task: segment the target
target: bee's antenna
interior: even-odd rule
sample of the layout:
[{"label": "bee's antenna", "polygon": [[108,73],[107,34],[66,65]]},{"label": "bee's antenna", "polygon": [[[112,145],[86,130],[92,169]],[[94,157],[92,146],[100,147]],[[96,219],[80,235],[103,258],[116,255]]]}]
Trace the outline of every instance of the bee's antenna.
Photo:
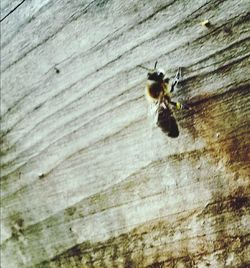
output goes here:
[{"label": "bee's antenna", "polygon": [[158,63],[158,61],[156,61],[154,67],[155,70]]},{"label": "bee's antenna", "polygon": [[152,72],[156,69],[158,62],[159,61],[156,61],[154,67],[154,69],[151,69],[146,67],[142,65],[138,65],[136,66],[146,70],[150,72]]},{"label": "bee's antenna", "polygon": [[136,66],[146,70],[150,72],[153,70],[142,65],[138,65]]}]

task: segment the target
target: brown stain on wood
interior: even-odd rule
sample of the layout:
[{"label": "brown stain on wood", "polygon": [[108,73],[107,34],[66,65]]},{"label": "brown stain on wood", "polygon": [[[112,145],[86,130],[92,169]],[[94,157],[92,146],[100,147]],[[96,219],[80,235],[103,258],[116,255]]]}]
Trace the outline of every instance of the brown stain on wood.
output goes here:
[{"label": "brown stain on wood", "polygon": [[195,139],[199,137],[204,139],[216,164],[219,160],[223,160],[227,169],[238,173],[243,176],[248,176],[250,173],[250,150],[249,152],[250,143],[248,138],[250,131],[248,120],[250,114],[248,109],[244,112],[244,116],[241,115],[242,111],[236,106],[232,108],[231,106],[234,101],[243,107],[247,107],[250,99],[250,84],[245,84],[243,85],[229,90],[224,93],[213,96],[197,96],[193,99],[191,99],[189,104],[192,110],[187,112],[188,116],[183,124],[183,127],[187,127]]},{"label": "brown stain on wood", "polygon": [[[149,268],[156,267],[195,267],[207,256],[214,254],[218,254],[217,258],[222,260],[227,258],[232,251],[239,256],[243,256],[241,249],[250,243],[248,236],[234,236],[224,231],[223,224],[227,225],[227,221],[221,222],[222,218],[231,213],[230,217],[239,217],[240,214],[235,210],[235,203],[238,197],[229,196],[228,199],[210,205],[201,212],[197,211],[189,213],[185,218],[181,217],[177,217],[173,224],[163,220],[150,222],[135,228],[130,233],[125,233],[102,242],[94,243],[89,242],[80,244],[55,257],[48,262],[44,262],[35,267],[100,267],[138,267],[145,267]],[[196,223],[202,227],[205,220],[213,219],[211,224],[216,226],[216,229],[211,228],[211,233],[202,232],[198,237],[186,237],[185,230],[192,219],[195,215]],[[249,197],[248,200],[240,201],[240,209],[250,209]],[[177,240],[173,239],[176,232],[180,232],[181,236]],[[196,248],[191,246],[196,243]],[[151,244],[148,244],[149,237]],[[209,261],[206,266],[210,266]],[[238,204],[236,209],[239,210]]]}]

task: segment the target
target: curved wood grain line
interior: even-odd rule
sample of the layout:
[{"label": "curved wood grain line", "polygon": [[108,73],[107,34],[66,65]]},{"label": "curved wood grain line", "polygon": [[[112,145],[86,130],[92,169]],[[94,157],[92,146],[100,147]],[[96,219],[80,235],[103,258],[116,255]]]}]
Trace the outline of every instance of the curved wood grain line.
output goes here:
[{"label": "curved wood grain line", "polygon": [[73,17],[71,18],[70,22],[63,25],[57,29],[57,31],[52,34],[48,36],[40,43],[39,43],[26,52],[20,57],[7,66],[6,68],[2,70],[2,74],[12,67],[13,65],[17,63],[24,58],[30,53],[54,37],[67,25],[71,22],[74,21],[79,18],[79,17],[87,12],[89,6],[90,6],[97,0],[94,0],[88,4],[82,12],[83,12],[82,14],[77,16],[77,18]]},{"label": "curved wood grain line", "polygon": [[[130,52],[130,50],[128,51],[126,51],[121,55],[115,59],[109,62],[100,68],[100,70],[104,69],[107,66],[113,62],[114,62],[120,58],[122,58],[120,57],[128,52]],[[84,80],[84,79],[89,76],[88,75],[83,78],[73,83],[72,86],[79,82],[80,81]],[[12,130],[7,130],[4,134],[3,132],[1,137],[3,137]],[[172,31],[170,30],[176,28],[174,27],[173,27],[168,30],[162,32]],[[221,25],[223,26],[218,27],[219,30],[221,28],[225,25]],[[132,50],[136,48],[137,47],[139,46],[134,46],[136,47],[131,48]],[[17,105],[19,101],[13,105],[15,106]],[[236,17],[232,18],[232,20],[235,18],[239,17],[240,16],[236,16]],[[156,36],[156,38],[161,35],[162,34],[160,34]],[[193,40],[195,41],[201,39],[199,38],[197,39]],[[30,95],[28,94],[24,97],[28,97]],[[200,38],[202,38],[206,37],[206,35],[205,35]],[[244,20],[244,18],[242,19],[240,19],[240,21]],[[140,43],[142,44],[146,42],[145,40],[144,42]],[[175,51],[176,50],[173,50],[168,53]],[[213,31],[217,30],[218,29],[214,29]],[[20,118],[18,121],[20,122]],[[209,33],[207,34],[212,34],[210,33]],[[65,90],[61,91],[64,92],[64,91]],[[180,47],[182,47],[181,45]],[[45,104],[45,101],[44,102]]]},{"label": "curved wood grain line", "polygon": [[223,68],[224,68],[224,67],[223,66]]},{"label": "curved wood grain line", "polygon": [[[171,30],[176,29],[176,26],[180,26],[186,22],[187,21],[191,19],[190,17],[189,19],[187,19],[183,22],[179,23],[168,29],[163,31],[155,36],[154,38],[151,38],[144,41],[138,45],[133,47],[126,51],[121,55],[123,55],[129,52],[135,48],[140,46],[145,43],[149,41],[147,40],[154,40],[158,38],[158,37],[162,35],[162,33],[170,32]],[[138,25],[145,22],[149,19],[151,18],[151,16],[149,16],[150,18],[143,19],[142,22],[140,22],[134,26],[130,27],[129,30],[129,31],[133,29]],[[115,37],[110,41],[115,40],[124,34],[125,33],[121,33],[121,34],[117,36],[119,37]],[[17,101],[13,106],[8,109],[9,110],[10,110],[17,105],[19,101]],[[103,69],[103,68],[109,64],[109,61],[108,63],[101,67],[99,70]],[[162,11],[161,8],[160,10],[155,13],[154,13],[152,17],[158,13],[158,12]],[[76,59],[81,55],[83,54],[81,53],[74,58]],[[87,74],[83,79],[90,75],[88,74]],[[237,18],[239,16],[236,16],[231,19]],[[106,45],[107,44],[109,40],[104,44],[102,45]],[[86,55],[84,51],[83,56],[85,56]],[[117,59],[121,58],[120,57],[120,56],[116,58]],[[71,59],[68,63],[72,62]],[[164,8],[164,9],[168,7],[168,5]],[[215,0],[216,2],[219,0]],[[204,36],[205,37],[207,34],[204,35]],[[26,97],[28,96],[27,94]],[[174,0],[173,2],[175,2]],[[194,11],[193,13],[195,13]]]},{"label": "curved wood grain line", "polygon": [[[205,234],[203,234],[194,236],[190,236],[186,238],[182,238],[178,239],[173,242],[166,242],[166,244],[173,244],[185,241],[194,240],[207,236],[210,236],[221,233],[225,235],[224,231],[225,230],[221,229]],[[227,245],[227,249],[231,244],[235,243],[232,241],[240,237],[248,237],[248,234],[247,234],[243,236],[237,236],[229,235],[225,236],[225,241],[227,237],[232,239],[231,243]],[[223,245],[222,245],[212,250],[206,253],[211,254],[220,251],[223,249]],[[57,255],[51,259],[50,258],[49,262],[53,262],[54,260],[58,259],[58,256],[61,256],[65,254],[67,255],[68,251],[72,248],[70,248],[65,252],[61,254]],[[96,250],[112,246],[112,243],[108,244],[105,245],[107,246],[103,246],[99,245],[97,248],[95,247]],[[131,229],[138,227],[138,225],[136,224],[129,224],[131,225],[126,225]],[[198,257],[203,255],[205,253],[197,253],[191,256],[195,257]],[[155,218],[151,221],[154,222],[157,220],[159,220],[169,217],[167,216],[159,218]],[[184,258],[186,256],[184,252],[182,257],[177,257],[176,260],[180,260]],[[172,257],[169,258],[164,260],[164,263],[171,261],[172,261]],[[142,249],[138,248],[140,249],[133,249],[133,253],[139,252]],[[90,251],[90,249],[87,249],[81,252],[82,254],[86,253]],[[93,261],[95,262],[99,262],[97,261],[103,257],[98,257]],[[164,245],[161,245],[157,247],[159,249],[164,248]],[[194,211],[191,208],[190,210],[183,212],[183,214],[190,211]],[[233,231],[233,227],[227,230],[230,231],[228,232]],[[148,249],[151,247],[149,246],[144,249]],[[123,230],[123,228],[119,229],[115,229],[118,230]],[[250,240],[249,242],[248,240],[246,244],[249,244]],[[79,247],[79,244],[75,245]],[[84,244],[84,243],[85,242],[81,243]],[[234,250],[237,251],[237,249]],[[246,266],[243,267],[246,268]],[[118,237],[120,236],[119,234]],[[163,266],[158,266],[161,267]]]},{"label": "curved wood grain line", "polygon": [[[34,16],[37,15],[39,12],[39,15],[40,15],[49,8],[51,4],[54,1],[49,1],[51,2],[48,2],[37,10],[37,12],[36,12],[29,17],[22,23],[18,25],[18,26],[11,36],[2,43],[1,49],[5,48],[12,40],[16,34],[20,32],[20,29],[24,28],[22,27],[30,23],[36,18],[39,16],[36,17]],[[23,0],[25,1],[27,0]]]},{"label": "curved wood grain line", "polygon": [[[216,74],[217,72],[227,68],[231,68],[234,64],[240,63],[244,60],[249,58],[250,56],[250,52],[242,56],[241,56],[237,58],[232,60],[228,63],[218,67],[214,70],[210,71],[209,74]],[[185,81],[186,82],[190,81],[190,80],[199,78],[200,80],[200,77],[204,77],[208,74],[207,72],[203,72],[198,75],[193,75],[186,78]]]},{"label": "curved wood grain line", "polygon": [[[86,8],[83,10],[81,14],[75,17],[74,17],[65,24],[58,28],[56,32],[55,32],[51,35],[47,37],[40,43],[39,43],[24,54],[19,58],[10,64],[4,69],[3,68],[2,73],[3,73],[7,70],[12,66],[24,58],[31,52],[37,48],[44,44],[48,41],[54,37],[60,32],[64,29],[64,27],[68,25],[72,22],[76,20],[86,13],[89,6],[90,6],[97,0],[93,0],[92,2],[88,4]],[[165,8],[166,8],[175,2],[176,1],[172,1],[170,5],[168,3]],[[146,21],[147,19],[148,18],[144,19],[143,18],[143,22],[145,20]],[[154,15],[158,13],[158,11],[155,12],[157,13],[152,14]],[[148,16],[150,17],[153,15]],[[158,10],[161,11],[161,10],[162,9]],[[25,1],[27,0],[23,0]],[[139,22],[138,24],[140,24]]]},{"label": "curved wood grain line", "polygon": [[[89,93],[99,89],[99,85],[97,86],[91,90],[83,94],[83,95],[59,109],[51,114],[47,115],[47,116],[37,123],[32,128],[28,130],[29,131],[19,138],[22,139],[28,136],[30,132],[35,130],[36,127],[47,120],[52,117],[57,113],[62,111],[66,109],[65,108],[69,107],[77,101],[81,99],[86,98]],[[92,109],[85,111],[82,113],[78,114],[73,118],[66,122],[64,120],[63,125],[76,120],[86,114],[91,113],[97,110],[100,110],[100,108],[92,108]],[[5,154],[14,150],[17,143],[18,143],[19,139],[5,150],[2,150],[2,154]],[[103,103],[102,106],[103,108],[103,105],[107,105],[111,100],[115,100],[120,98],[121,93],[117,94],[119,95],[114,96]],[[123,94],[132,91],[136,87],[140,85],[140,81],[139,83],[128,89],[122,93]],[[62,127],[62,123],[61,125],[51,131],[44,137],[42,138],[46,138],[49,134],[54,132],[58,128]],[[100,85],[108,81],[114,77],[112,77],[101,82]],[[16,155],[16,158],[22,153],[29,149],[27,149],[20,152],[20,153]],[[55,95],[52,99],[56,97],[62,93],[60,92],[59,94]],[[70,89],[71,88],[68,88],[63,91]],[[38,142],[36,144],[40,142],[38,140]],[[32,146],[35,145],[34,143]]]},{"label": "curved wood grain line", "polygon": [[[217,73],[218,71],[219,70],[230,66],[242,61],[250,56],[250,53],[242,57],[234,59],[231,63],[229,63],[223,66],[221,66],[214,70],[209,72],[205,72],[205,73],[199,75],[199,77],[202,76],[204,77],[209,74]],[[30,130],[28,131],[31,131],[38,125],[42,122],[47,119],[51,116],[53,116],[53,114],[48,116],[38,123]],[[192,77],[184,79],[183,81],[187,81],[194,78],[196,76],[192,76]],[[57,112],[64,109],[69,105],[70,105],[74,102],[71,102],[71,103],[62,108],[57,111],[55,112]],[[24,152],[22,150],[13,160],[13,161],[22,153]],[[216,55],[220,53],[220,51],[217,51],[217,52],[212,55]],[[7,152],[11,150],[11,146],[10,148],[8,148]],[[233,44],[233,46],[237,45],[237,42]],[[84,114],[81,114],[76,117],[77,118],[82,115]],[[85,96],[87,93],[81,97],[81,98]],[[24,135],[23,135],[22,138],[26,136]],[[97,87],[94,90],[99,88]],[[88,111],[86,112],[90,112],[92,111]],[[7,162],[7,164],[9,163],[11,162]],[[52,132],[51,130],[50,134]],[[13,147],[15,145],[14,143]],[[55,130],[54,128],[53,131]],[[27,150],[29,150],[28,148]],[[6,153],[5,151],[4,153]]]},{"label": "curved wood grain line", "polygon": [[[93,195],[87,197],[83,199],[74,205],[75,206],[76,206],[84,201],[86,201],[93,198],[94,195],[107,193],[112,187],[129,183],[129,180],[134,177],[137,176],[144,171],[151,168],[157,164],[164,163],[168,163],[170,159],[171,160],[174,161],[178,158],[179,159],[186,159],[188,155],[188,157],[192,156],[196,157],[196,154],[207,152],[211,151],[212,153],[213,149],[211,145],[210,147],[205,147],[198,150],[197,149],[195,150],[184,152],[177,154],[171,154],[162,159],[158,160],[151,161],[150,163],[142,167],[136,172],[134,172],[129,175],[124,179],[116,184],[103,191],[97,193]],[[124,129],[124,128],[115,133],[106,137],[101,140],[99,140],[96,142],[77,151],[77,153],[82,152],[87,149],[93,146],[98,146],[99,143],[106,139],[110,139],[120,134]],[[24,186],[17,191],[6,196],[2,198],[2,204],[13,198],[12,196],[16,196],[17,193],[22,194],[24,194],[24,190],[28,188]],[[45,179],[49,174],[51,172],[64,161],[68,159],[74,155],[73,153],[71,156],[69,156],[52,169],[51,171],[46,174],[45,175]],[[131,123],[126,126],[125,128],[129,128],[131,125],[138,124],[138,122],[145,120],[147,118],[143,118],[143,119],[138,120]],[[183,188],[187,185],[183,184],[177,188]],[[215,178],[211,178],[206,180],[211,181]],[[224,93],[222,93],[220,98],[223,98]],[[219,97],[217,96],[213,96],[212,99],[215,97]],[[223,143],[223,140],[220,140],[221,143]],[[35,185],[35,183],[32,184]],[[207,101],[209,100],[208,98]]]},{"label": "curved wood grain line", "polygon": [[[65,108],[69,107],[77,101],[86,97],[91,92],[98,90],[99,86],[104,83],[109,81],[109,80],[113,78],[114,77],[112,77],[105,80],[103,81],[97,86],[91,90],[83,94],[83,95],[76,99],[70,102],[66,105],[57,110],[51,114],[47,115],[47,116],[37,123],[36,122],[35,126],[28,130],[21,138],[22,139],[28,136],[30,132],[34,130],[39,125],[55,115],[55,114],[64,110],[65,110]],[[91,109],[83,112],[72,118],[70,122],[71,122],[84,115],[88,113],[90,113],[96,111],[96,107]],[[19,141],[18,139],[15,143],[10,146],[5,150],[2,149],[0,153],[5,154],[12,151],[18,142]],[[109,99],[102,104],[102,106],[108,104],[111,100],[115,100],[120,98],[121,93],[119,94]],[[126,90],[126,92],[130,92],[130,91],[135,90],[133,89],[141,83],[139,83]],[[59,92],[59,93],[52,97],[51,99],[58,97],[62,92]],[[61,124],[59,127],[48,133],[49,134],[56,130],[57,129],[62,126]],[[64,91],[68,90],[72,87],[68,87]],[[30,112],[31,113],[37,109],[37,106],[35,109]],[[46,101],[39,106],[41,107]],[[64,123],[63,121],[63,125],[65,124],[65,121]],[[125,92],[122,93],[123,95]],[[66,122],[67,124],[69,121]],[[4,137],[3,135],[1,138]],[[47,137],[46,135],[45,138]],[[24,151],[20,152],[21,153]]]},{"label": "curved wood grain line", "polygon": [[[183,152],[179,154],[171,154],[159,160],[159,159],[152,161],[146,165],[142,167],[135,172],[132,173],[122,180],[115,184],[102,191],[96,193],[84,198],[72,206],[66,208],[59,211],[45,219],[36,223],[27,226],[24,230],[28,230],[33,228],[41,223],[44,223],[50,219],[55,217],[55,215],[59,215],[63,213],[64,214],[67,209],[72,208],[76,208],[75,214],[77,214],[77,206],[80,207],[82,206],[82,203],[90,203],[92,199],[96,196],[105,195],[109,196],[109,191],[113,192],[115,187],[118,193],[119,188],[126,187],[126,185],[130,185],[131,181],[134,181],[135,177],[140,176],[140,174],[143,174],[149,170],[155,167],[155,165],[162,165],[165,163],[169,163],[169,159],[170,160],[174,161],[177,157],[183,160],[188,157],[195,158],[199,155],[210,150],[208,147],[202,147],[204,148]],[[123,202],[115,205],[102,208],[96,211],[91,211],[87,214],[84,213],[84,219],[94,215],[113,208],[121,207],[130,203],[142,200],[157,195],[162,194],[162,191],[161,191],[136,199],[131,200],[133,201]],[[190,185],[189,181],[187,184],[178,185],[178,189],[184,188],[188,185]],[[214,178],[206,178],[206,182],[210,183],[209,182],[214,180]],[[72,220],[77,220],[83,217],[78,217],[78,216],[76,217],[71,217]],[[200,182],[195,181],[192,185],[199,184]],[[166,215],[169,216],[173,215],[173,213]],[[54,227],[53,223],[50,227]],[[58,222],[55,224],[58,225]]]},{"label": "curved wood grain line", "polygon": [[[13,106],[8,109],[8,113],[9,112],[17,106],[21,101],[30,96],[31,93],[26,93],[22,98],[15,102]],[[130,50],[127,50],[121,55],[109,62],[104,65],[100,68],[99,67],[99,71],[105,69],[105,67],[121,58],[122,55],[128,52],[130,52]],[[92,74],[90,73],[84,77],[76,81],[70,86],[60,92],[62,93],[66,90],[69,89],[77,83],[84,80],[85,78],[90,77],[88,76]],[[72,60],[76,59],[80,56],[85,56],[89,54],[84,52],[79,54],[72,59],[69,60],[67,64],[70,64],[68,63],[73,61]],[[6,131],[7,132],[2,133],[0,137],[3,137],[9,133],[12,129],[12,128]],[[32,93],[37,90],[39,90],[39,86],[38,85],[37,89],[33,90]],[[125,33],[121,33],[117,38],[118,38],[124,34]],[[134,28],[136,27],[134,26],[128,29],[130,30]],[[100,84],[107,81],[108,80],[105,80],[100,83]],[[2,118],[6,115],[4,114],[0,117]],[[115,38],[110,39],[112,40],[116,40],[116,36]],[[107,44],[109,40],[104,44],[102,45],[106,45]],[[146,19],[142,21],[144,22],[148,20]],[[89,51],[92,51],[92,48],[90,48]],[[22,118],[18,120],[18,121],[22,120]],[[86,94],[87,94],[90,92],[88,91]],[[93,49],[95,47],[94,45]],[[45,102],[46,101],[42,102],[45,103]],[[15,123],[14,127],[16,125]],[[139,22],[138,24],[140,24]],[[95,53],[94,51],[93,53]],[[31,110],[30,112],[32,112]]]},{"label": "curved wood grain line", "polygon": [[[82,125],[75,130],[62,137],[58,140],[56,140],[52,143],[47,146],[40,152],[34,156],[33,156],[26,161],[25,164],[20,165],[17,169],[13,170],[12,171],[8,173],[3,175],[1,179],[2,181],[7,179],[10,175],[16,172],[26,165],[28,162],[29,161],[35,158],[39,155],[45,151],[54,144],[75,132],[80,129],[85,127],[91,123],[93,123],[93,119],[87,123]],[[133,101],[136,101],[144,97],[145,96],[140,96],[142,97],[138,97],[132,100],[127,101],[124,103],[101,114],[95,118],[94,117],[95,120],[106,114],[110,113],[110,112],[115,110],[119,107],[121,107],[130,103]],[[80,152],[78,151],[83,151],[87,148],[91,147],[92,146],[98,142],[100,142],[106,139],[107,137],[106,137],[99,140],[79,150],[65,159],[62,160],[62,162],[71,157],[76,153]],[[108,137],[112,137],[125,129],[129,126],[134,124],[136,122],[131,122],[131,123],[126,126],[125,126],[118,131],[113,134],[109,135]],[[2,168],[7,165],[14,164],[14,163],[12,160],[10,163],[3,165],[2,164]],[[142,119],[144,120],[146,117]],[[59,165],[61,162],[57,164]],[[142,120],[141,118],[139,121]],[[52,170],[49,172],[50,173]]]},{"label": "curved wood grain line", "polygon": [[[192,150],[192,151],[183,152],[179,154],[171,154],[161,159],[154,160],[147,164],[143,166],[135,172],[132,173],[125,178],[121,181],[109,187],[109,188],[97,193],[82,199],[81,201],[80,201],[73,205],[76,206],[80,204],[84,201],[88,202],[88,200],[92,200],[93,196],[107,193],[113,188],[125,184],[129,184],[134,178],[147,170],[149,170],[158,164],[167,163],[171,160],[175,161],[177,157],[180,159],[184,159],[188,156],[195,156],[200,153],[208,152],[212,149],[205,147],[204,148]],[[24,189],[21,188],[17,191],[8,195],[7,196],[2,198],[2,203],[6,202],[7,200],[12,199],[15,195],[20,194],[18,195],[23,194],[27,187],[23,187]],[[93,146],[98,146],[100,142],[104,140],[100,140],[89,146],[81,149],[82,152],[87,149],[92,147]],[[122,133],[123,129],[118,131],[111,136],[106,137],[103,139],[110,139]],[[138,123],[145,120],[145,118],[144,118],[131,123],[125,127],[128,128]],[[185,183],[183,186],[179,186],[179,188],[186,187]],[[45,176],[45,180],[48,174],[48,172]]]},{"label": "curved wood grain line", "polygon": [[[227,248],[233,244],[235,239],[241,237],[241,241],[249,235],[237,236],[236,237],[229,234],[226,238],[222,228],[218,230],[215,230],[208,233],[192,236],[177,239],[177,240],[165,243],[169,245],[179,243],[184,241],[197,240],[202,237],[209,236],[217,235],[222,233],[224,235],[224,239],[231,239],[230,243],[227,244]],[[92,245],[90,243],[87,248],[80,248],[81,255],[88,253],[95,248],[95,253],[103,248],[112,247],[114,241],[113,240],[122,236],[123,234],[122,232],[123,228],[117,229],[116,230],[121,230],[121,234],[113,238],[103,241],[96,247],[94,242]],[[77,244],[70,248],[56,255],[50,259],[36,264],[34,267],[44,267],[45,263],[52,263],[59,260],[61,258],[67,258],[72,257],[71,250],[76,247],[80,247],[86,243],[84,241],[83,243]],[[158,223],[156,222],[163,220],[167,221],[170,216],[177,216],[174,214],[169,215],[162,217],[156,217],[148,222],[146,223],[153,225]],[[224,248],[226,250],[223,246],[223,242],[218,245],[218,246],[211,250],[206,252],[207,255],[220,251]],[[185,215],[188,211],[191,215],[186,216],[189,218],[198,212],[196,212],[197,210],[192,209],[175,214],[183,214]],[[133,224],[128,224],[127,226],[131,231],[135,228],[137,228],[143,225]],[[200,253],[192,254],[192,258],[199,258],[199,256],[203,256],[205,254],[202,252]],[[175,259],[176,261],[184,258],[187,253],[183,252],[183,256],[177,257]],[[134,248],[132,253],[135,254],[141,250],[139,246],[138,249]],[[94,263],[99,262],[97,261],[103,257],[97,255],[95,260],[94,258]],[[164,264],[165,263],[172,261],[172,257],[163,260]],[[165,247],[165,245],[158,245],[157,248],[160,249]],[[151,245],[147,245],[149,246],[144,249],[149,249]],[[160,238],[160,233],[157,239],[158,241]],[[229,231],[229,232],[233,230],[232,227]],[[201,209],[203,207],[198,207]],[[245,243],[248,244],[248,241]],[[110,241],[110,243],[107,242]],[[237,251],[237,249],[234,250]]]},{"label": "curved wood grain line", "polygon": [[[219,69],[220,70],[225,69],[225,68],[229,68],[235,64],[239,63],[237,62],[242,62],[242,60],[249,58],[250,54],[250,53],[244,56],[233,60],[229,63],[224,65],[225,66],[219,66],[218,68],[207,73],[200,74],[199,77],[202,76],[204,77],[205,76],[209,74],[217,73]],[[14,162],[15,158],[14,160],[5,164],[5,165],[9,165],[13,162]],[[194,78],[195,76],[191,77],[186,79],[187,80],[189,80]],[[82,128],[84,126],[80,126],[78,129]],[[57,139],[53,144],[58,141]],[[70,133],[65,136],[70,135],[71,131]],[[64,136],[60,138],[61,140]],[[112,111],[113,109],[109,110]],[[5,176],[6,175],[2,176],[5,177]],[[113,108],[115,109],[117,108]],[[7,174],[6,176],[8,176]]]},{"label": "curved wood grain line", "polygon": [[[176,156],[179,156],[183,159],[188,156],[190,156],[194,155],[193,157],[195,158],[197,153],[203,153],[210,150],[208,149],[210,148],[204,148],[197,150],[197,149],[190,151],[181,153],[181,156],[178,154],[172,154],[165,157],[159,160],[155,160],[141,167],[141,168],[127,176],[127,177],[115,184],[114,184],[106,189],[86,197],[76,203],[72,206],[57,212],[56,215],[62,213],[66,210],[72,207],[80,206],[80,204],[85,203],[89,203],[95,196],[100,195],[108,195],[110,191],[113,191],[114,187],[118,189],[123,186],[126,187],[126,185],[131,183],[131,181],[133,181],[135,176],[137,176],[146,171],[149,170],[159,164],[169,163],[169,160],[175,160]],[[23,193],[23,189],[21,189],[16,192],[15,191],[15,196],[18,193],[19,195]],[[51,216],[41,221],[42,222],[46,221],[50,218],[54,217],[55,216]],[[180,189],[186,186],[186,184],[184,184],[180,186],[177,188]],[[126,203],[122,203],[118,206],[123,206],[124,204],[128,204],[131,202],[124,202]],[[102,211],[102,210],[95,213],[91,213],[86,215],[92,215]],[[31,225],[27,226],[27,228],[37,224],[39,223],[36,223]],[[3,198],[2,202],[6,202],[5,198]],[[136,124],[140,122],[138,121],[133,123]],[[6,196],[7,200],[9,199],[9,196]],[[117,136],[120,133],[116,133]],[[112,208],[113,206],[109,207],[107,208]],[[113,137],[108,137],[111,138]],[[98,144],[93,144],[96,145]],[[139,200],[142,198],[138,199]]]},{"label": "curved wood grain line", "polygon": [[[131,52],[131,50],[128,50],[121,55],[115,59],[109,62],[100,68],[99,70],[105,69],[109,64],[111,64],[120,58],[125,55],[129,52]],[[85,77],[77,81],[76,81],[70,86],[55,95],[56,96],[59,94],[64,92],[69,89],[73,86],[77,84],[78,82],[82,81],[90,75],[86,75]],[[14,126],[20,122],[24,117],[20,119],[12,126],[12,128],[3,133],[2,132],[1,138],[5,136],[12,130]],[[185,46],[185,44],[183,44],[163,55],[167,55],[175,51],[180,48]],[[206,36],[211,34],[211,32],[207,34],[192,41],[196,42],[196,41],[201,39],[202,38],[206,38]],[[214,30],[213,32],[220,29],[224,27],[224,23],[223,25]],[[105,80],[100,83],[101,84],[104,82],[108,81],[108,79],[110,79],[116,75],[118,74],[116,74],[112,76],[112,77]],[[19,100],[18,102],[16,102],[12,108],[18,105]],[[167,31],[163,31],[161,34],[157,35],[156,39],[158,37],[164,32],[166,32]],[[29,97],[30,94],[26,94],[25,97]],[[134,46],[136,47],[131,48],[132,50],[139,46]],[[148,41],[145,41],[140,44],[141,45]],[[232,20],[238,17],[240,16],[235,16],[237,17],[232,18]],[[26,114],[28,114],[32,112],[34,110],[31,110],[31,111]],[[174,29],[176,27],[172,27],[172,28],[168,30]],[[241,23],[243,19],[245,18],[241,19],[240,20]],[[87,94],[91,91],[89,91],[85,94]],[[221,51],[218,51],[218,55],[220,52]],[[38,89],[39,91],[39,87],[37,87]],[[44,104],[46,101],[43,102],[43,103]],[[216,55],[216,51],[215,54],[213,55]],[[24,98],[20,99],[23,100]],[[95,87],[98,88],[98,87],[99,86]]]},{"label": "curved wood grain line", "polygon": [[[205,101],[209,101],[208,100],[216,98],[216,99],[221,97],[222,96],[226,95],[225,94],[225,92],[222,93],[218,95],[211,96],[207,98],[204,99],[203,102]],[[238,89],[241,90],[240,88],[242,88],[243,87],[242,91],[243,90],[244,92],[244,88],[247,86],[245,85],[243,85]],[[235,87],[232,91],[231,89],[230,92],[231,92],[235,91]],[[16,170],[16,171],[19,170],[19,166]],[[182,121],[181,117],[179,120]]]},{"label": "curved wood grain line", "polygon": [[[233,42],[226,47],[208,55],[198,61],[194,63],[189,65],[188,68],[193,67],[198,64],[202,63],[214,56],[220,55],[222,53],[226,51],[236,47],[240,45],[240,44],[245,42],[250,41],[250,33],[249,36],[245,37],[246,38],[239,39],[234,42]],[[212,66],[214,63],[209,64],[211,65],[206,65],[206,67]]]},{"label": "curved wood grain line", "polygon": [[[46,223],[49,219],[54,218],[62,212],[63,212],[63,214],[66,209],[59,212],[58,212],[52,216],[51,216],[36,223],[28,226],[23,229],[22,230],[23,233],[27,232],[31,232],[34,230],[39,230],[39,225],[42,225]],[[97,212],[88,214],[83,218],[89,218],[96,214],[102,213],[104,211],[115,208],[125,206],[131,202],[124,202],[124,203],[117,206],[112,206],[104,210],[101,210]],[[181,212],[173,213],[172,213],[165,215],[166,219],[168,217],[175,216],[181,214],[186,214],[184,213],[194,210],[192,209],[188,210],[186,210]],[[7,239],[1,244],[2,247],[6,246],[6,244],[14,239],[16,239],[12,236]],[[50,227],[54,227],[60,225],[64,225],[64,223],[62,222],[58,223],[58,222],[55,224],[50,224]],[[149,221],[152,222],[153,222],[158,219],[162,219],[162,217],[157,217]],[[156,196],[163,193],[159,192],[161,193],[156,193],[149,196],[147,197],[151,197]],[[139,199],[137,200],[133,200],[132,202],[139,201],[143,199]],[[79,218],[73,220],[78,220],[81,218],[77,219]],[[203,208],[203,206],[200,207]]]}]

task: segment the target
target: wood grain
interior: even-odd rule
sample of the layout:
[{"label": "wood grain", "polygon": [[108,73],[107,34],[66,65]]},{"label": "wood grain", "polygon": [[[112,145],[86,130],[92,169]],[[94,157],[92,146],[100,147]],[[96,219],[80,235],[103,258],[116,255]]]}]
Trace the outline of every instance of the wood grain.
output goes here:
[{"label": "wood grain", "polygon": [[[1,144],[1,267],[217,267],[250,267],[249,243],[250,225],[249,209],[250,203],[249,176],[250,172],[249,151],[250,113],[249,104],[250,22],[248,1],[218,0],[140,1],[100,0],[72,1],[66,0],[1,2],[1,14]],[[148,105],[144,95],[146,72],[137,65],[152,67],[156,59],[170,76],[174,75],[178,67],[182,67],[183,78],[173,98],[190,104],[191,110],[175,112],[181,133],[178,139],[171,139],[154,126],[148,116]],[[207,18],[211,23],[210,27],[205,27],[200,24]]]}]

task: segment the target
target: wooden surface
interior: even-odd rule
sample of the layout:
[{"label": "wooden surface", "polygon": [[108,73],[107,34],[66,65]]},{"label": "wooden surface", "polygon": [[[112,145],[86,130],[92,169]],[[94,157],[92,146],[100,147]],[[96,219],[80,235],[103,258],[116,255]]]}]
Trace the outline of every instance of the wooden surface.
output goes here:
[{"label": "wooden surface", "polygon": [[[7,267],[175,267],[250,267],[249,236],[250,232],[249,139],[250,61],[249,0],[142,1],[100,0],[12,1],[2,0],[1,7],[1,183],[1,267]],[[183,101],[191,106],[191,110],[175,112],[180,129],[180,136],[176,139],[170,139],[154,126],[148,117],[148,104],[144,97],[146,71],[136,65],[152,67],[156,59],[171,77],[181,65],[184,76],[173,99]],[[201,26],[201,21],[209,19],[212,25],[208,28]]]}]

